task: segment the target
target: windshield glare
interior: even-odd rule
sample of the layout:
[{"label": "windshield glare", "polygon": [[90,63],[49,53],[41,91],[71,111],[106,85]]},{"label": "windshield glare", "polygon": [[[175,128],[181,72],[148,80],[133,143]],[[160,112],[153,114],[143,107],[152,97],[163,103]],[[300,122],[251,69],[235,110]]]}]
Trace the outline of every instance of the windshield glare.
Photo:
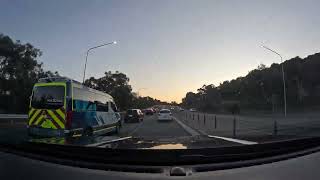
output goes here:
[{"label": "windshield glare", "polygon": [[38,142],[65,146],[74,145],[86,147],[125,149],[194,149],[245,146],[268,143],[303,138],[320,137],[320,1],[305,2],[251,1],[216,1],[212,0],[196,1],[122,1],[111,0],[107,1],[75,1],[68,3],[61,1],[31,1],[25,2],[5,1],[0,4],[0,144],[23,144]]}]

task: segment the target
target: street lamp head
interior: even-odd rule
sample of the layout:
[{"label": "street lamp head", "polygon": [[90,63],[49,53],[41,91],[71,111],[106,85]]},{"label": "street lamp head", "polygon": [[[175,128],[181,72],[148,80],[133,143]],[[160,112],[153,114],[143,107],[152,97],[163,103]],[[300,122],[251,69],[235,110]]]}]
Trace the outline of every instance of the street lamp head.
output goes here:
[{"label": "street lamp head", "polygon": [[117,44],[117,41],[113,41],[113,44]]},{"label": "street lamp head", "polygon": [[267,49],[267,47],[265,45],[261,44],[260,47],[263,48]]}]

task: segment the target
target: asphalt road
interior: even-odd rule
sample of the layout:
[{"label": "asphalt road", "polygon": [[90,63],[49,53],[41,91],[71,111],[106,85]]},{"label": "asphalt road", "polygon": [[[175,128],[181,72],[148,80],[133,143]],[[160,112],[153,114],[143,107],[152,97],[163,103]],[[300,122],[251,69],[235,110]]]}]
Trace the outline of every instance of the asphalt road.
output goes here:
[{"label": "asphalt road", "polygon": [[[159,122],[156,115],[151,116],[145,116],[143,121],[138,123],[125,123],[124,122],[119,134],[110,133],[102,135],[90,137],[80,137],[81,141],[70,141],[67,143],[75,144],[74,142],[81,145],[86,145],[99,144],[111,140],[127,138],[129,137],[142,139],[145,141],[153,142],[168,141],[178,140],[178,142],[183,142],[189,146],[187,147],[194,147],[205,146],[215,147],[227,145],[239,145],[239,143],[232,140],[228,140],[217,137],[208,137],[189,127],[177,118],[171,121]],[[20,143],[24,141],[35,140],[39,139],[33,139],[27,135],[26,124],[22,121],[0,121],[0,143]],[[201,135],[201,142],[199,139]]]},{"label": "asphalt road", "polygon": [[126,123],[122,130],[121,131],[120,135],[123,136],[130,135],[128,136],[141,137],[150,137],[155,138],[160,137],[158,138],[167,137],[173,137],[190,136],[190,134],[185,131],[175,120],[162,122],[158,122],[156,114],[151,116],[145,116],[143,122],[137,123]]},{"label": "asphalt road", "polygon": [[[145,116],[144,121],[139,123],[124,123],[122,127],[118,136],[123,137],[127,136],[140,137],[160,138],[171,137],[175,137],[190,136],[176,121],[158,122],[156,115],[151,116]],[[2,119],[0,126],[0,141],[4,142],[18,142],[22,140],[27,140],[28,138],[26,127],[25,123],[21,120],[17,121],[13,121],[7,120]],[[115,134],[111,134],[113,136]]]}]

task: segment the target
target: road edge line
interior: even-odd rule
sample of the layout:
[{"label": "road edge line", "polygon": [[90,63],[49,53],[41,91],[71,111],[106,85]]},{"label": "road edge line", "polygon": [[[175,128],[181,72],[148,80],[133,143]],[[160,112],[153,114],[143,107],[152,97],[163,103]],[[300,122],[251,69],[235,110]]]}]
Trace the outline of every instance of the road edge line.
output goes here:
[{"label": "road edge line", "polygon": [[258,144],[257,142],[244,140],[231,138],[224,137],[211,135],[208,135],[208,137],[213,138],[222,139],[228,141],[234,142],[247,145],[251,145]]},{"label": "road edge line", "polygon": [[174,117],[174,119],[186,132],[192,136],[197,136],[205,133],[202,132],[200,130],[199,132],[196,130],[190,127],[179,120],[178,118]]}]

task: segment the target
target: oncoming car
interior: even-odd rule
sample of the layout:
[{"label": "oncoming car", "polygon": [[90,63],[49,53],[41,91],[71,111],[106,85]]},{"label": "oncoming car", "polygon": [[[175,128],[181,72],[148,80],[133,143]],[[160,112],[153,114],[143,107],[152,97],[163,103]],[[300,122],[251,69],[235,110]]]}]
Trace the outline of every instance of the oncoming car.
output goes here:
[{"label": "oncoming car", "polygon": [[173,120],[173,117],[171,111],[168,109],[163,109],[159,111],[158,116],[158,121],[169,121]]},{"label": "oncoming car", "polygon": [[69,136],[82,134],[83,135],[103,134],[111,131],[118,133],[120,129],[121,123],[119,116],[117,116],[117,108],[112,97],[108,94],[89,88],[76,81],[62,77],[57,78],[50,78],[40,79],[38,83],[35,84],[30,99],[30,110],[29,110],[27,126],[29,135],[44,136]]}]

